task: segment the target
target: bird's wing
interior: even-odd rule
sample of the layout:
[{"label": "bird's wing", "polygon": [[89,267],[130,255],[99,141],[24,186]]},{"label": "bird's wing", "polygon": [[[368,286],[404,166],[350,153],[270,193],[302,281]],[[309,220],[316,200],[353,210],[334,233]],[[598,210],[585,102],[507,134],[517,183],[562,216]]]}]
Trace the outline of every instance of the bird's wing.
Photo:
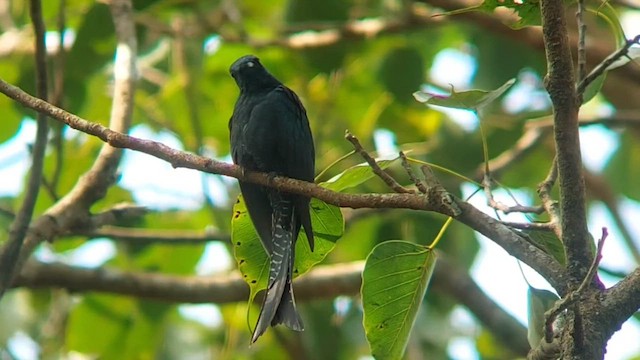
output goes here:
[{"label": "bird's wing", "polygon": [[313,141],[306,113],[295,94],[285,86],[279,86],[267,94],[252,110],[246,130],[245,138],[252,141],[252,155],[256,160],[258,167],[263,171],[272,172],[294,178],[309,181],[313,181],[315,161]]},{"label": "bird's wing", "polygon": [[[315,162],[315,154],[313,141],[306,112],[296,94],[285,86],[279,86],[267,94],[261,102],[256,105],[251,113],[251,117],[248,123],[246,137],[254,141],[251,156],[259,164],[258,170],[270,172],[302,180],[313,182]],[[309,198],[295,195],[293,199],[297,217],[300,223],[304,228],[312,252],[314,248],[314,240],[309,209]]]}]

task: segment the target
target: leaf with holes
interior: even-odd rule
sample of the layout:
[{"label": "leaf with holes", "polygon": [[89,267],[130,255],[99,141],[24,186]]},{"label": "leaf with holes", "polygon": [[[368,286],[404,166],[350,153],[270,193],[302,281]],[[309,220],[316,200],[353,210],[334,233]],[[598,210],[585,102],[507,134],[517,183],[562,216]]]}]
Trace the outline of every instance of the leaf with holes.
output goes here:
[{"label": "leaf with holes", "polygon": [[[253,225],[241,195],[233,207],[232,228],[231,235],[234,251],[234,257],[245,281],[250,286],[250,303],[254,298],[258,291],[266,288],[269,271],[269,259]],[[312,225],[314,230],[315,244],[314,252],[310,251],[306,235],[301,231],[296,243],[296,252],[294,268],[294,277],[304,273],[322,260],[334,247],[337,240],[342,236],[344,229],[344,221],[339,208],[316,199],[312,199],[310,204]]]},{"label": "leaf with holes", "polygon": [[387,241],[376,246],[367,258],[365,268],[363,272],[362,297],[364,313],[364,327],[373,357],[379,360],[390,359],[401,359],[403,354],[420,305],[424,296],[434,268],[436,258],[434,252],[422,246],[404,241]]}]

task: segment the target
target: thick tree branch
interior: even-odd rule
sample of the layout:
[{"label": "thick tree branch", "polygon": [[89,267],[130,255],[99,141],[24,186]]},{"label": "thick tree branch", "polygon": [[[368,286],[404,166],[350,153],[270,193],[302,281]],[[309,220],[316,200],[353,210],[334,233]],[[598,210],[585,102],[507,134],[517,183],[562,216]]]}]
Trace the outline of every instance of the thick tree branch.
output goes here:
[{"label": "thick tree branch", "polygon": [[457,221],[465,224],[498,244],[511,255],[521,260],[541,274],[560,294],[564,293],[568,290],[568,286],[566,274],[561,265],[553,258],[519,236],[515,231],[504,225],[499,221],[481,212],[471,205],[465,202],[459,201],[458,204],[463,213],[456,218]]},{"label": "thick tree branch", "polygon": [[562,0],[542,0],[541,7],[543,30],[543,37],[547,56],[548,72],[545,83],[553,105],[554,113],[554,132],[556,145],[560,195],[560,211],[562,215],[561,227],[562,231],[562,240],[566,250],[568,269],[573,283],[579,283],[586,275],[593,256],[590,252],[589,235],[586,221],[585,188],[582,172],[582,168],[578,122],[579,104],[576,93],[574,72],[565,16],[565,8]]},{"label": "thick tree branch", "polygon": [[619,329],[622,324],[629,319],[632,315],[640,310],[640,266],[610,289],[606,290],[604,294],[604,298],[602,302],[603,310],[599,314],[599,319],[603,324],[602,328],[609,333],[610,336]]},{"label": "thick tree branch", "polygon": [[[37,113],[37,129],[35,142],[32,153],[32,164],[24,199],[21,207],[10,227],[8,240],[0,249],[0,300],[10,283],[12,278],[19,268],[19,258],[33,214],[43,174],[44,157],[47,143],[48,129],[48,121],[46,115],[42,113]],[[35,58],[36,66],[36,90],[39,98],[46,100],[48,96],[47,91],[46,51],[44,38],[46,29],[42,16],[41,0],[30,0],[30,13],[34,29],[36,54]]]},{"label": "thick tree branch", "polygon": [[[74,292],[86,292],[93,291],[114,293],[167,302],[198,303],[225,303],[246,301],[249,294],[247,285],[236,272],[224,276],[190,277],[143,273],[130,273],[107,269],[86,269],[60,264],[47,264],[31,260],[24,268],[22,273],[16,280],[13,286],[35,288],[61,287]],[[442,256],[438,261],[430,286],[432,290],[449,295],[470,310],[486,328],[494,334],[501,342],[515,353],[524,356],[529,349],[525,328],[484,293],[465,271]],[[363,260],[352,263],[318,266],[308,273],[294,280],[297,301],[308,301],[333,298],[339,295],[358,295],[361,285],[361,273],[364,267]]]}]

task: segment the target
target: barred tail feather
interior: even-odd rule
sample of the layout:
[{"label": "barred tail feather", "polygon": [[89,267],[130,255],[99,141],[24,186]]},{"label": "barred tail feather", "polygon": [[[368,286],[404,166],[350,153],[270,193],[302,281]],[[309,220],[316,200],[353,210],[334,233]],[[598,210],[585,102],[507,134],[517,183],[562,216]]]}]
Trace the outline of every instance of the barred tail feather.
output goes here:
[{"label": "barred tail feather", "polygon": [[273,326],[281,323],[294,330],[303,330],[303,324],[296,308],[291,284],[293,261],[294,257],[293,252],[294,240],[293,236],[294,224],[293,207],[291,202],[282,199],[278,196],[273,196],[271,200],[273,209],[273,246],[270,263],[269,281],[257,324],[252,337],[252,344],[266,331],[269,325]]}]

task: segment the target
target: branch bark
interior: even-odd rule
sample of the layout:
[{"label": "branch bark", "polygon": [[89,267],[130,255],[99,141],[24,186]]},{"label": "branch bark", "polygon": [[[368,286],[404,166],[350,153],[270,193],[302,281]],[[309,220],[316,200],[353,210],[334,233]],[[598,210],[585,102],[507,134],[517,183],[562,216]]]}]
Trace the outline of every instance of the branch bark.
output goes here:
[{"label": "branch bark", "polygon": [[[86,292],[93,291],[114,293],[167,302],[196,303],[215,303],[219,304],[246,301],[249,294],[248,288],[238,272],[222,275],[199,277],[173,276],[161,274],[124,272],[108,269],[87,269],[70,266],[58,263],[52,264],[30,261],[15,282],[14,287],[45,288],[54,287],[66,289],[73,292]],[[529,349],[525,327],[507,313],[481,290],[469,276],[466,271],[443,257],[439,257],[430,286],[432,290],[449,295],[470,310],[485,327],[500,341],[517,355],[524,356]],[[361,285],[361,274],[364,267],[364,260],[350,263],[318,266],[308,273],[295,280],[296,298],[300,302],[334,298],[339,295],[358,295]]]},{"label": "branch bark", "polygon": [[[334,192],[314,184],[282,177],[273,177],[268,174],[242,171],[238,166],[173,149],[161,143],[137,138],[111,130],[98,124],[88,121],[29,95],[21,90],[0,80],[0,92],[37,111],[41,111],[60,121],[64,122],[73,128],[98,137],[114,147],[127,148],[139,151],[167,161],[175,167],[181,167],[233,177],[244,181],[277,188],[282,191],[310,196],[340,207],[363,208],[401,208],[428,211],[433,211],[452,216],[449,204],[433,197],[422,194],[350,194]],[[459,201],[466,210],[457,219],[470,226],[506,248],[508,252],[541,273],[560,292],[564,292],[567,281],[559,264],[539,249],[529,244],[510,229],[467,203]]]},{"label": "branch bark", "polygon": [[579,102],[577,98],[571,52],[566,23],[564,3],[560,0],[543,0],[541,4],[543,27],[543,35],[547,57],[548,71],[546,79],[546,86],[552,102],[554,111],[554,131],[557,155],[557,162],[559,178],[562,238],[566,251],[569,272],[574,283],[580,283],[587,273],[592,257],[588,242],[590,238],[586,222],[585,190],[582,169],[578,121]]}]

